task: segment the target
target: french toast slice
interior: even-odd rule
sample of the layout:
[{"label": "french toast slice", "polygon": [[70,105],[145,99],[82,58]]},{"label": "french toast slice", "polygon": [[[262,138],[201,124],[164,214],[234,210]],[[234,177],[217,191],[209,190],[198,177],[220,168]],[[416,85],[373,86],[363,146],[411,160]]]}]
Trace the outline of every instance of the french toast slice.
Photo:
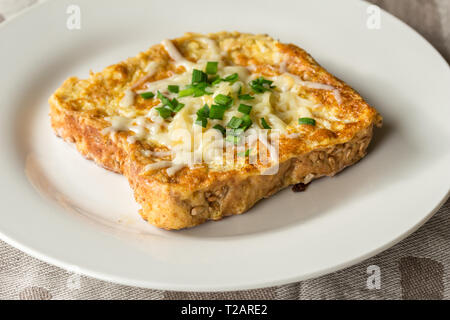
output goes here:
[{"label": "french toast slice", "polygon": [[[382,119],[375,109],[368,105],[357,92],[322,68],[308,53],[292,44],[283,44],[265,35],[222,32],[205,35],[190,33],[171,41],[165,40],[133,58],[108,67],[84,80],[69,78],[49,99],[51,124],[56,134],[68,142],[74,143],[81,154],[107,169],[125,175],[134,191],[135,199],[142,207],[139,214],[150,223],[163,229],[180,229],[195,226],[209,220],[218,220],[226,216],[244,213],[257,202],[292,184],[305,183],[322,176],[331,176],[364,157],[372,136],[374,126],[381,126]],[[225,142],[218,147],[211,140]],[[268,159],[260,159],[257,155],[268,155]],[[209,155],[222,149],[223,153]],[[246,139],[256,134],[256,139]]]}]

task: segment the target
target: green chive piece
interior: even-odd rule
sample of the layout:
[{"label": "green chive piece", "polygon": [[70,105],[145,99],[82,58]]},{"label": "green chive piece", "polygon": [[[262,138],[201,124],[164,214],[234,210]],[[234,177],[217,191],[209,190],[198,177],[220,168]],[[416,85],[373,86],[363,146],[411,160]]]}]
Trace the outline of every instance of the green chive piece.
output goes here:
[{"label": "green chive piece", "polygon": [[223,81],[228,82],[231,84],[232,84],[239,80],[239,77],[237,73],[235,73],[233,74],[228,76],[223,79]]},{"label": "green chive piece", "polygon": [[159,114],[163,119],[165,119],[169,118],[172,114],[172,110],[171,110],[168,108],[164,106],[165,107],[159,107],[155,109],[159,112]]},{"label": "green chive piece", "polygon": [[226,96],[222,94],[218,94],[214,99],[214,102],[217,104],[225,106],[230,106],[232,102],[232,98],[230,96]]},{"label": "green chive piece", "polygon": [[192,88],[187,88],[183,90],[180,91],[178,96],[181,98],[181,97],[185,97],[193,95],[195,93],[195,89],[191,87]]},{"label": "green chive piece", "polygon": [[202,96],[206,94],[212,94],[212,92],[207,92],[204,88],[200,87],[196,87],[198,86],[194,87],[194,95],[192,96],[197,97],[198,97]]},{"label": "green chive piece", "polygon": [[192,75],[192,84],[197,84],[202,82],[206,82],[208,78],[207,74],[200,70],[196,69],[194,69]]},{"label": "green chive piece", "polygon": [[223,81],[220,77],[218,77],[210,84],[215,85],[216,85]]},{"label": "green chive piece", "polygon": [[213,129],[215,129],[221,132],[223,136],[224,135],[226,134],[226,129],[222,126],[223,125],[217,124],[213,126]]},{"label": "green chive piece", "polygon": [[259,77],[258,80],[259,83],[264,84],[268,84],[269,86],[272,85],[273,81],[265,79],[264,77]]},{"label": "green chive piece", "polygon": [[179,105],[179,101],[175,98],[170,101],[171,103],[172,108],[173,110]]},{"label": "green chive piece", "polygon": [[206,103],[202,108],[197,111],[197,113],[196,113],[199,118],[203,118],[207,119],[208,118],[210,113],[209,107]]},{"label": "green chive piece", "polygon": [[247,115],[250,114],[251,110],[252,110],[252,106],[244,104],[240,104],[238,108],[238,111],[242,113]]},{"label": "green chive piece", "polygon": [[209,112],[209,108],[207,104],[205,104],[202,108],[197,111],[197,118],[195,122],[196,124],[201,126],[204,128],[206,128],[208,122]]},{"label": "green chive piece", "polygon": [[144,92],[146,93],[141,93],[140,95],[142,98],[148,100],[146,99],[150,99],[154,97],[155,95],[154,93],[150,92]]},{"label": "green chive piece", "polygon": [[208,120],[207,118],[197,117],[196,122],[195,120],[195,124],[202,126],[204,128],[206,128]]},{"label": "green chive piece", "polygon": [[209,117],[210,119],[214,119],[223,120],[224,114],[227,109],[227,107],[226,106],[218,105],[212,105],[210,110]]},{"label": "green chive piece", "polygon": [[208,83],[204,82],[200,82],[200,83],[188,85],[185,89],[180,91],[179,93],[179,97],[185,97],[190,96],[199,97],[205,95],[210,95],[214,93],[205,90],[208,86]]},{"label": "green chive piece", "polygon": [[261,124],[264,129],[268,129],[268,130],[272,129],[268,124],[265,119],[266,118],[261,118]]},{"label": "green chive piece", "polygon": [[218,62],[207,62],[206,69],[206,73],[212,75],[216,74],[218,69]]},{"label": "green chive piece", "polygon": [[242,119],[238,118],[233,116],[232,118],[227,125],[228,128],[234,129],[238,129],[241,125],[243,121]]},{"label": "green chive piece", "polygon": [[164,105],[162,106],[167,106],[171,109],[174,109],[174,104],[173,106],[172,101],[163,95],[162,95],[160,91],[158,91],[157,94],[158,99],[160,99],[162,104]]},{"label": "green chive piece", "polygon": [[245,95],[240,95],[237,97],[241,100],[251,100],[255,99],[254,97],[248,94],[243,94]]},{"label": "green chive piece", "polygon": [[253,123],[249,115],[245,115],[241,118],[242,122],[240,127],[244,129],[245,130],[247,130],[252,124]]},{"label": "green chive piece", "polygon": [[300,118],[298,119],[298,123],[301,125],[309,125],[314,126],[316,125],[316,121],[313,119],[312,118],[304,117],[305,118]]},{"label": "green chive piece", "polygon": [[239,128],[235,129],[228,129],[227,131],[227,135],[235,136],[239,136],[243,134],[244,133],[244,129],[242,128]]},{"label": "green chive piece", "polygon": [[168,87],[168,91],[172,93],[179,93],[179,86],[177,85],[169,85]]},{"label": "green chive piece", "polygon": [[248,149],[244,152],[240,152],[236,154],[240,157],[248,157],[250,155],[251,149]]},{"label": "green chive piece", "polygon": [[212,85],[216,80],[220,80],[220,77],[216,75],[215,76],[209,77],[207,82]]},{"label": "green chive piece", "polygon": [[265,79],[266,78],[260,77],[259,78],[254,80],[249,83],[249,85],[253,90],[254,92],[259,93],[263,93],[272,89],[276,87],[274,86],[272,86],[273,81]]},{"label": "green chive piece", "polygon": [[216,85],[223,81],[228,82],[231,84],[232,84],[239,80],[239,75],[236,73],[233,74],[228,76],[224,78],[220,78],[220,77],[216,79],[212,82],[212,85]]},{"label": "green chive piece", "polygon": [[172,110],[175,112],[178,112],[186,105],[182,103],[177,103],[176,107]]},{"label": "green chive piece", "polygon": [[230,142],[237,145],[241,139],[241,138],[242,137],[238,136],[227,135],[225,140],[228,142]]}]

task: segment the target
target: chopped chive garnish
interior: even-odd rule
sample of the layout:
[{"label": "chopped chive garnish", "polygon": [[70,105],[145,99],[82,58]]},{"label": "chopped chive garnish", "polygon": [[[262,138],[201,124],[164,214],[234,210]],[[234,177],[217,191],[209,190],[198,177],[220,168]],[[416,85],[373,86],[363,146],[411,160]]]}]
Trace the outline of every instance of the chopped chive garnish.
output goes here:
[{"label": "chopped chive garnish", "polygon": [[208,120],[207,118],[197,117],[196,122],[195,120],[195,124],[202,126],[204,128],[206,128]]},{"label": "chopped chive garnish", "polygon": [[232,102],[232,98],[230,96],[226,96],[222,94],[218,94],[214,99],[214,102],[217,104],[225,106],[230,106]]},{"label": "chopped chive garnish", "polygon": [[173,110],[175,112],[179,112],[185,105],[186,104],[180,103],[177,101],[177,104]]},{"label": "chopped chive garnish", "polygon": [[210,112],[209,108],[207,104],[205,104],[202,108],[197,111],[197,113],[196,113],[199,118],[203,118],[207,119],[209,116]]},{"label": "chopped chive garnish", "polygon": [[173,110],[177,109],[176,108],[179,104],[178,100],[175,98],[170,101],[170,105],[167,105]]},{"label": "chopped chive garnish", "polygon": [[240,152],[236,154],[240,157],[245,157],[249,156],[249,155],[251,151],[251,149],[248,149],[244,152]]},{"label": "chopped chive garnish", "polygon": [[216,75],[215,76],[209,77],[208,81],[207,82],[212,85],[212,83],[213,85],[215,81],[220,80],[220,77]]},{"label": "chopped chive garnish", "polygon": [[164,106],[163,107],[159,107],[155,109],[159,112],[159,114],[163,119],[165,119],[169,118],[172,114],[172,110]]},{"label": "chopped chive garnish", "polygon": [[252,110],[252,106],[244,104],[240,104],[238,108],[238,111],[242,113],[247,115],[250,114],[251,110]]},{"label": "chopped chive garnish", "polygon": [[161,103],[165,104],[163,105],[168,105],[170,102],[170,100],[166,97],[163,95],[162,94],[160,91],[157,91],[157,98],[161,100]]},{"label": "chopped chive garnish", "polygon": [[165,118],[169,117],[171,114],[168,117],[167,114],[168,112],[161,109],[166,109],[170,111],[171,112],[179,112],[185,105],[181,103],[175,98],[171,100],[163,95],[158,91],[157,95],[158,99],[160,99],[162,104],[162,108],[157,108],[157,109],[162,117]]},{"label": "chopped chive garnish", "polygon": [[221,132],[223,136],[224,135],[226,134],[226,129],[222,126],[223,125],[217,124],[213,126],[213,129],[215,129]]},{"label": "chopped chive garnish", "polygon": [[238,91],[238,95],[239,97],[242,93],[242,86],[240,86]]},{"label": "chopped chive garnish", "polygon": [[192,84],[197,84],[202,82],[206,82],[208,78],[207,74],[200,70],[196,69],[194,69],[192,75]]},{"label": "chopped chive garnish", "polygon": [[234,129],[238,129],[241,125],[243,121],[242,119],[238,118],[233,116],[232,118],[227,125],[228,128]]},{"label": "chopped chive garnish", "polygon": [[241,100],[253,100],[254,98],[254,97],[248,94],[243,94],[245,95],[240,95],[237,97]]},{"label": "chopped chive garnish", "polygon": [[216,85],[223,81],[220,77],[218,77],[210,84],[215,85]]},{"label": "chopped chive garnish", "polygon": [[223,81],[228,82],[231,84],[232,84],[239,80],[239,75],[236,73],[233,74],[228,76],[224,78],[220,78],[220,77],[216,79],[212,82],[212,85],[216,85]]},{"label": "chopped chive garnish", "polygon": [[244,129],[245,130],[246,130],[252,125],[252,121],[249,115],[245,115],[241,118],[242,122],[242,123],[240,127]]},{"label": "chopped chive garnish", "polygon": [[298,119],[298,123],[301,125],[310,125],[314,126],[316,125],[316,121],[314,119],[306,117],[302,118],[300,118]]},{"label": "chopped chive garnish", "polygon": [[238,128],[236,129],[231,129],[227,130],[227,135],[236,136],[240,136],[244,131],[244,129],[242,128]]},{"label": "chopped chive garnish", "polygon": [[211,92],[206,91],[207,86],[209,85],[205,82],[200,82],[202,83],[193,84],[189,85],[184,89],[179,92],[179,97],[185,97],[190,96],[199,97],[205,95],[210,95],[213,93]]},{"label": "chopped chive garnish", "polygon": [[207,85],[207,84],[203,82],[201,83],[197,83],[199,84],[192,85],[192,87],[194,90],[193,95],[194,97],[198,97],[202,96],[207,93],[206,92],[205,89]]},{"label": "chopped chive garnish", "polygon": [[223,81],[228,82],[231,84],[232,84],[239,80],[239,77],[237,73],[235,73],[233,74],[228,76],[223,79]]},{"label": "chopped chive garnish", "polygon": [[218,105],[212,105],[210,110],[209,117],[210,119],[214,119],[223,120],[224,114],[227,109],[227,107],[226,106]]},{"label": "chopped chive garnish", "polygon": [[172,93],[178,93],[179,91],[179,86],[177,85],[169,85],[168,87],[168,91]]},{"label": "chopped chive garnish", "polygon": [[167,106],[171,109],[174,109],[174,105],[173,105],[172,101],[163,95],[162,95],[160,91],[158,91],[157,94],[158,99],[160,99],[163,106]]},{"label": "chopped chive garnish", "polygon": [[154,93],[150,92],[144,92],[146,93],[141,93],[140,96],[144,99],[150,99],[154,97],[155,95]]},{"label": "chopped chive garnish", "polygon": [[228,142],[230,142],[234,144],[238,144],[241,139],[241,138],[242,137],[238,136],[227,135],[225,140]]},{"label": "chopped chive garnish", "polygon": [[193,95],[195,93],[195,89],[191,87],[192,88],[188,88],[180,91],[179,94],[180,99],[181,97],[185,97]]},{"label": "chopped chive garnish", "polygon": [[196,91],[194,95],[194,97],[199,97],[205,95],[211,95],[214,93],[212,92],[207,91],[204,89],[196,89]]},{"label": "chopped chive garnish", "polygon": [[206,128],[208,121],[209,112],[209,108],[207,104],[204,105],[204,106],[197,111],[197,118],[195,122],[195,124],[202,126],[204,128]]},{"label": "chopped chive garnish", "polygon": [[218,62],[207,62],[206,69],[206,73],[209,74],[213,75],[217,73],[218,67]]},{"label": "chopped chive garnish", "polygon": [[249,83],[249,85],[253,90],[254,92],[259,93],[263,93],[267,91],[271,91],[269,90],[275,87],[273,86],[272,85],[273,81],[265,79],[266,78],[260,77],[259,78],[254,80]]},{"label": "chopped chive garnish", "polygon": [[268,124],[265,119],[266,118],[261,118],[261,124],[264,129],[272,129]]}]

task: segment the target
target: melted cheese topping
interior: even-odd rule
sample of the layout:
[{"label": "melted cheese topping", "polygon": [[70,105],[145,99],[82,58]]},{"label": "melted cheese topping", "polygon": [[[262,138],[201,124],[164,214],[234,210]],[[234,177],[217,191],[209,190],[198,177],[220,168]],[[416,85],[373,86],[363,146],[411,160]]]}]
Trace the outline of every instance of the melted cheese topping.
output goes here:
[{"label": "melted cheese topping", "polygon": [[[163,46],[177,66],[183,66],[187,71],[159,81],[147,82],[156,71],[159,65],[151,62],[146,70],[147,74],[130,88],[126,92],[120,103],[121,108],[131,107],[135,100],[134,88],[144,85],[144,89],[136,93],[162,91],[169,99],[176,98],[185,106],[171,118],[163,119],[154,107],[147,114],[136,117],[134,112],[121,112],[120,116],[106,118],[112,125],[104,130],[104,134],[114,134],[120,131],[129,132],[128,143],[142,141],[166,147],[169,151],[158,154],[149,152],[146,156],[159,158],[172,157],[170,161],[164,160],[149,164],[145,169],[149,171],[164,169],[170,177],[186,166],[192,167],[200,163],[206,163],[212,170],[226,170],[235,169],[244,162],[224,162],[224,146],[226,146],[225,156],[229,157],[230,152],[234,153],[236,146],[224,143],[223,135],[213,127],[218,124],[225,127],[233,116],[239,118],[244,115],[238,111],[239,103],[252,105],[250,116],[253,122],[249,130],[244,134],[247,138],[256,133],[257,139],[249,138],[247,148],[254,147],[259,141],[269,152],[272,163],[278,162],[278,154],[269,139],[263,138],[269,131],[261,127],[261,118],[265,119],[273,130],[290,138],[299,133],[289,132],[298,127],[297,120],[303,117],[313,118],[318,113],[317,106],[313,101],[302,98],[299,93],[302,87],[332,91],[338,103],[341,103],[341,98],[338,90],[330,85],[305,81],[287,71],[283,62],[280,67],[281,75],[270,78],[276,87],[272,90],[253,95],[254,99],[242,101],[237,98],[239,91],[245,94],[253,92],[248,83],[261,76],[250,72],[251,67],[233,66],[226,66],[222,60],[222,55],[215,41],[208,38],[197,39],[208,46],[208,56],[200,59],[196,64],[185,59],[170,40],[161,41]],[[168,85],[177,85],[182,89],[191,82],[193,69],[205,70],[206,61],[219,61],[218,77],[224,78],[235,73],[239,74],[239,80],[234,83],[222,82],[212,87],[213,94],[196,97],[191,96],[179,98],[176,94],[167,93]],[[214,104],[214,99],[218,94],[229,95],[234,99],[233,105],[225,112],[223,120],[208,120],[207,128],[203,128],[195,123],[197,111],[206,104],[210,106]]]},{"label": "melted cheese topping", "polygon": [[281,73],[286,76],[292,77],[295,81],[297,85],[302,86],[303,86],[314,89],[325,90],[332,91],[335,98],[338,104],[342,104],[342,99],[340,93],[338,89],[330,85],[313,82],[309,81],[305,81],[301,79],[297,76],[290,73],[288,71],[286,67],[286,63],[282,62],[280,65],[280,73]]},{"label": "melted cheese topping", "polygon": [[125,92],[124,96],[120,102],[120,106],[125,108],[127,107],[131,107],[134,103],[135,98],[135,94],[132,90],[128,89]]},{"label": "melted cheese topping", "polygon": [[152,76],[154,76],[158,69],[159,65],[159,64],[153,61],[149,63],[145,69],[146,75],[134,84],[131,88],[133,90],[139,87],[143,84],[147,82]]},{"label": "melted cheese topping", "polygon": [[167,39],[162,41],[162,44],[167,52],[171,58],[175,61],[176,65],[180,65],[184,66],[187,70],[192,69],[193,65],[193,63],[184,58],[176,48],[173,43],[169,40],[168,41]]}]

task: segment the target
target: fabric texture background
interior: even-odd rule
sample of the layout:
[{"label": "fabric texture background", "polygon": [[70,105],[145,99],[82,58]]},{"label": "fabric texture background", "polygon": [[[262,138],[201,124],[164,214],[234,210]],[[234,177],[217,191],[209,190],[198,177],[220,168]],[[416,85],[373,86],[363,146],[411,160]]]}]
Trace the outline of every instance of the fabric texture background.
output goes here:
[{"label": "fabric texture background", "polygon": [[[434,215],[434,217],[412,235],[400,243],[384,252],[355,266],[318,278],[277,287],[254,290],[219,293],[183,293],[144,289],[114,284],[74,274],[35,259],[0,241],[0,299],[450,299],[450,200]],[[450,59],[450,0],[371,0],[371,2],[387,10],[413,27],[437,48],[449,63]],[[26,7],[36,4],[39,0],[0,0],[0,22],[11,18]],[[380,274],[379,283],[370,276],[374,270]]]}]

